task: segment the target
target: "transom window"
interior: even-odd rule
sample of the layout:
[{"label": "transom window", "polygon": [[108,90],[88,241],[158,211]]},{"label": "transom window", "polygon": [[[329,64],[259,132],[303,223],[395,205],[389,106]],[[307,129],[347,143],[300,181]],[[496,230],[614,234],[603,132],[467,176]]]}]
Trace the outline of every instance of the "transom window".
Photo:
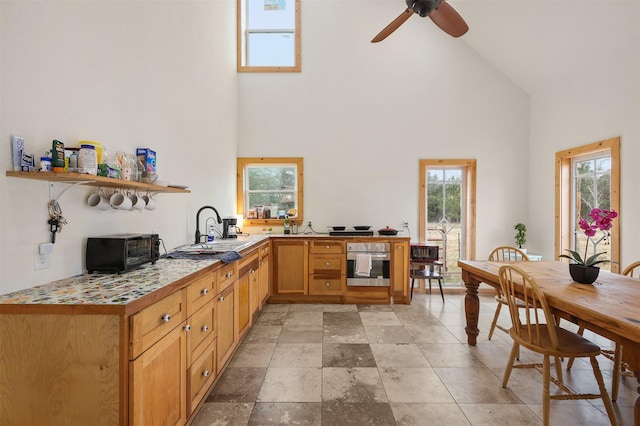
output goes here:
[{"label": "transom window", "polygon": [[239,72],[301,72],[300,37],[300,0],[237,0],[237,64]]},{"label": "transom window", "polygon": [[255,226],[282,223],[286,217],[298,223],[302,223],[303,217],[302,192],[303,182],[303,158],[238,158],[237,162],[238,172],[238,183],[237,206],[238,214],[242,215],[244,223]]}]

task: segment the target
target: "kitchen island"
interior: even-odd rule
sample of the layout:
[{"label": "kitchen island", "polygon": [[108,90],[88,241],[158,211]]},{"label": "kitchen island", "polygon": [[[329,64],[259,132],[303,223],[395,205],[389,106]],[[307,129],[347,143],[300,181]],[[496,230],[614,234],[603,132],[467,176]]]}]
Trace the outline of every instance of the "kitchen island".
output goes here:
[{"label": "kitchen island", "polygon": [[[186,424],[194,415],[267,301],[279,301],[281,289],[272,284],[281,271],[299,268],[294,257],[270,251],[286,242],[341,249],[351,237],[259,235],[242,238],[249,242],[240,253],[241,258],[230,263],[204,256],[185,259],[163,259],[122,274],[79,275],[0,297],[0,424],[71,424],[114,425]],[[399,281],[387,288],[383,299],[374,298],[375,303],[400,302],[409,285],[401,272],[408,249],[408,238],[366,237],[367,241],[386,241],[393,245],[399,244],[406,255],[396,256],[397,265],[392,267]],[[339,295],[318,294],[307,286],[307,293],[285,296],[292,302],[352,303],[350,292],[342,285],[342,273],[337,277]],[[302,259],[307,266],[328,253],[316,253],[320,256]],[[312,273],[318,275],[320,291],[327,275]]]}]

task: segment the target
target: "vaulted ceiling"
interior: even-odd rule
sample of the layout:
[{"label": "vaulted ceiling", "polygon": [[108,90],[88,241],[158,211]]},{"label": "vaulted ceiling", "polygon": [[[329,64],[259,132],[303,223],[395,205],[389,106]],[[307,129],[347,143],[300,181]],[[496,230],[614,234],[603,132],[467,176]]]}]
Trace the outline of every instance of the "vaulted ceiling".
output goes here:
[{"label": "vaulted ceiling", "polygon": [[461,39],[479,53],[520,87],[530,94],[538,90],[544,90],[570,78],[572,74],[589,67],[604,65],[615,66],[624,55],[633,55],[640,60],[640,0],[450,0],[449,2],[465,19],[471,29]]}]

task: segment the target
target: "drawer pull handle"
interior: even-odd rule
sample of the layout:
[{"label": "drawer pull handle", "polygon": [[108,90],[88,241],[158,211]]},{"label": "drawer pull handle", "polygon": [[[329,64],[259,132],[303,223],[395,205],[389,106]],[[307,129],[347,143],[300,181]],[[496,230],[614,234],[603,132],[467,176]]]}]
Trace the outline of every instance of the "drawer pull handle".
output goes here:
[{"label": "drawer pull handle", "polygon": [[262,262],[261,261],[260,266],[264,266],[264,262]]},{"label": "drawer pull handle", "polygon": [[219,299],[220,302],[223,302],[225,300],[224,297],[225,296],[221,296]]},{"label": "drawer pull handle", "polygon": [[326,282],[325,285],[326,287],[330,287],[330,283],[328,282]]},{"label": "drawer pull handle", "polygon": [[201,294],[203,295],[207,295],[209,291],[207,288],[205,288],[201,290]]},{"label": "drawer pull handle", "polygon": [[327,245],[325,247],[327,250],[331,248],[329,247],[331,246]]},{"label": "drawer pull handle", "polygon": [[188,332],[189,331],[191,330],[191,326],[188,324],[187,323],[184,327],[184,330]]},{"label": "drawer pull handle", "polygon": [[225,275],[226,278],[231,278],[233,274],[232,273],[228,273],[226,274]]},{"label": "drawer pull handle", "polygon": [[326,262],[325,264],[326,266],[330,266],[330,262]]},{"label": "drawer pull handle", "polygon": [[208,377],[210,374],[211,373],[207,370],[206,370],[202,372],[202,376],[204,377]]},{"label": "drawer pull handle", "polygon": [[203,332],[207,332],[209,329],[210,328],[206,325],[203,325],[202,330]]},{"label": "drawer pull handle", "polygon": [[169,322],[171,318],[171,315],[169,314],[164,314],[163,316],[162,314],[161,320],[164,322]]}]

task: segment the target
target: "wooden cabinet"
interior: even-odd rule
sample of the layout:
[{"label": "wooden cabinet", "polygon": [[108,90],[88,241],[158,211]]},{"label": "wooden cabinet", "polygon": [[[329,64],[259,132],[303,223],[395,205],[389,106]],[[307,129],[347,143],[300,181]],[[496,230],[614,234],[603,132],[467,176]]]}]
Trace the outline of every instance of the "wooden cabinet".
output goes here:
[{"label": "wooden cabinet", "polygon": [[218,326],[217,331],[216,345],[217,359],[217,371],[221,371],[226,362],[230,357],[237,342],[236,337],[235,302],[235,286],[231,285],[219,293],[217,298],[216,315],[216,321]]},{"label": "wooden cabinet", "polygon": [[130,362],[129,372],[130,390],[130,424],[143,426],[160,424],[165,425],[181,425],[185,423],[187,418],[186,405],[186,333],[183,322],[180,326],[174,328],[165,336],[134,360]]},{"label": "wooden cabinet", "polygon": [[391,243],[391,295],[394,299],[394,303],[409,303],[408,297],[409,281],[409,259],[410,253],[409,242],[401,241]]},{"label": "wooden cabinet", "polygon": [[313,240],[310,245],[309,266],[310,280],[309,295],[343,295],[346,287],[346,257],[344,248],[345,246],[344,242],[333,240]]},{"label": "wooden cabinet", "polygon": [[273,284],[273,294],[280,295],[304,295],[308,294],[308,265],[309,241],[305,239],[290,238],[292,239],[273,240],[272,244],[273,250],[272,254],[273,264],[272,280]]},{"label": "wooden cabinet", "polygon": [[270,244],[266,244],[259,248],[259,261],[258,284],[258,295],[261,308],[266,302],[270,294],[271,271],[270,270]]},{"label": "wooden cabinet", "polygon": [[[245,332],[257,315],[261,299],[269,294],[260,288],[260,255],[269,265],[269,244],[263,244],[264,252],[249,248],[240,262],[216,265],[188,274],[126,304],[68,304],[62,303],[40,304],[0,304],[0,424],[147,425],[183,425],[189,422],[236,348],[239,340],[239,318]],[[246,284],[238,285],[239,264],[247,278]],[[146,282],[135,283],[123,277],[128,288],[135,285],[146,286]],[[148,273],[154,276],[162,266],[158,264]]]}]

